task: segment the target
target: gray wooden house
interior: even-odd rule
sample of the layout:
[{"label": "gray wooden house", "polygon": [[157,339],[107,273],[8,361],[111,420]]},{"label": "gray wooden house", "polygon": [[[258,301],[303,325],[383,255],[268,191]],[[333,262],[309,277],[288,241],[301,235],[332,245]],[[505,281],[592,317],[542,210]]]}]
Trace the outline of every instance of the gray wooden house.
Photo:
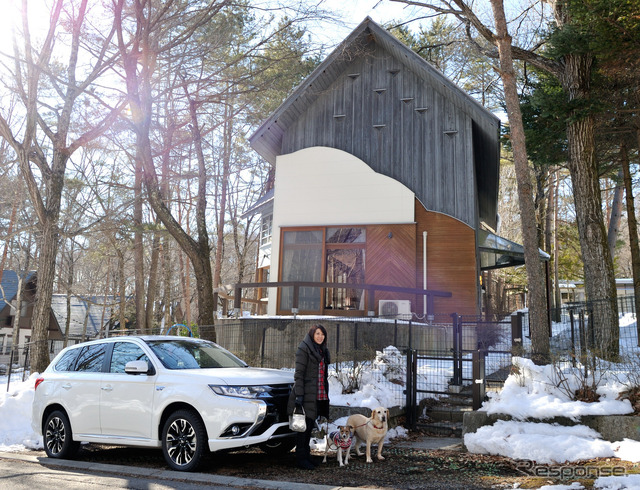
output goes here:
[{"label": "gray wooden house", "polygon": [[[357,284],[373,284],[451,292],[451,297],[436,298],[434,314],[479,314],[481,305],[481,270],[522,262],[521,250],[502,250],[494,233],[496,227],[499,178],[499,119],[369,17],[364,20],[249,138],[253,148],[275,167],[275,185],[251,210],[262,215],[262,232],[257,281],[309,281],[346,284],[342,287],[308,287],[300,289],[299,314],[366,314],[366,293]],[[384,291],[376,293],[376,313],[425,313],[426,303],[420,295]],[[286,287],[263,289],[269,315],[291,313],[291,292]]]}]

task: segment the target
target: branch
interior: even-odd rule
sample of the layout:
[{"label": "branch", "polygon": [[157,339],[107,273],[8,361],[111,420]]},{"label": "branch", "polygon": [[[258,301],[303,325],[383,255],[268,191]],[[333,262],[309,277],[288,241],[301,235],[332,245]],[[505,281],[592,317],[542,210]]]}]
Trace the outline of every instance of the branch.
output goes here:
[{"label": "branch", "polygon": [[[488,42],[492,45],[497,47],[496,34],[478,18],[466,1],[462,0],[451,0],[459,8],[455,8],[447,1],[442,1],[443,6],[420,1],[404,0],[390,0],[393,2],[430,9],[441,15],[453,15],[466,25],[467,38],[481,53],[493,59],[498,59],[498,55],[497,50],[489,50],[482,48],[472,36],[471,26]],[[533,51],[525,49],[512,45],[512,54],[514,58],[531,64],[536,67],[552,74],[557,77],[561,76],[562,70],[562,64],[539,55]]]}]

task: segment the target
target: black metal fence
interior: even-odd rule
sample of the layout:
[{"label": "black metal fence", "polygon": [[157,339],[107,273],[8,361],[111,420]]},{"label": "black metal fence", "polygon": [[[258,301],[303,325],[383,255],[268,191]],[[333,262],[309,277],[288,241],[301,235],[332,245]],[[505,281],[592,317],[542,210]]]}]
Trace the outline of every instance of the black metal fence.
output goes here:
[{"label": "black metal fence", "polygon": [[[594,320],[602,309],[609,306],[608,301],[570,302],[562,307],[550,311],[551,320],[549,333],[551,353],[556,358],[565,358],[574,361],[589,351],[596,352],[603,351],[597,344],[596,326]],[[624,357],[640,345],[637,341],[640,337],[640,324],[638,324],[634,298],[633,296],[619,297],[617,301],[619,345],[620,355]],[[521,326],[521,331],[523,335],[523,353],[528,356],[531,352],[531,336],[528,311],[515,313],[517,320]]]},{"label": "black metal fence", "polygon": [[[468,398],[476,409],[480,407],[487,387],[503,383],[511,369],[512,319],[491,322],[454,315],[426,323],[395,319],[367,318],[266,318],[254,317],[225,320],[217,324],[215,330],[217,342],[251,364],[256,366],[293,369],[295,350],[313,324],[322,323],[326,329],[328,346],[336,368],[334,373],[345,393],[355,391],[368,382],[394,392],[395,405],[406,406],[410,425],[422,400],[454,396]],[[204,338],[212,338],[213,330],[209,327],[199,327],[199,335]]]}]

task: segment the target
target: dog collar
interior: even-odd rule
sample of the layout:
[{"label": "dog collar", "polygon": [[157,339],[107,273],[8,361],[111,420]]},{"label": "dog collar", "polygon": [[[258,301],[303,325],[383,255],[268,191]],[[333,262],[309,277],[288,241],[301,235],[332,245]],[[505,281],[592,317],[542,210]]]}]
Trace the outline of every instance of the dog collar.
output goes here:
[{"label": "dog collar", "polygon": [[372,423],[373,427],[376,429],[383,429],[383,426],[381,426],[379,427]]}]

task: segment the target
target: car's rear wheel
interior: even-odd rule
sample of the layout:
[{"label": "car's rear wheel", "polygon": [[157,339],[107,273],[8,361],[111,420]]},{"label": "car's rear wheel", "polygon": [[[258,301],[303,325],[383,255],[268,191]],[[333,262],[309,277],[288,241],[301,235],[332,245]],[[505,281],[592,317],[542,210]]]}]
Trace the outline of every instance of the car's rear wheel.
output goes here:
[{"label": "car's rear wheel", "polygon": [[72,440],[72,432],[70,423],[65,413],[59,410],[56,410],[49,414],[45,422],[43,433],[43,442],[45,451],[48,457],[62,459],[68,459],[73,457],[76,453],[79,447],[79,443]]},{"label": "car's rear wheel", "polygon": [[268,441],[259,445],[260,449],[267,454],[275,456],[283,455],[288,453],[295,447],[296,443],[295,437],[287,437],[289,438],[277,439]]},{"label": "car's rear wheel", "polygon": [[162,433],[162,447],[165,460],[172,469],[180,471],[193,471],[198,467],[205,452],[206,446],[206,431],[203,423],[197,413],[191,410],[178,410],[172,414],[167,420],[164,425]]}]

